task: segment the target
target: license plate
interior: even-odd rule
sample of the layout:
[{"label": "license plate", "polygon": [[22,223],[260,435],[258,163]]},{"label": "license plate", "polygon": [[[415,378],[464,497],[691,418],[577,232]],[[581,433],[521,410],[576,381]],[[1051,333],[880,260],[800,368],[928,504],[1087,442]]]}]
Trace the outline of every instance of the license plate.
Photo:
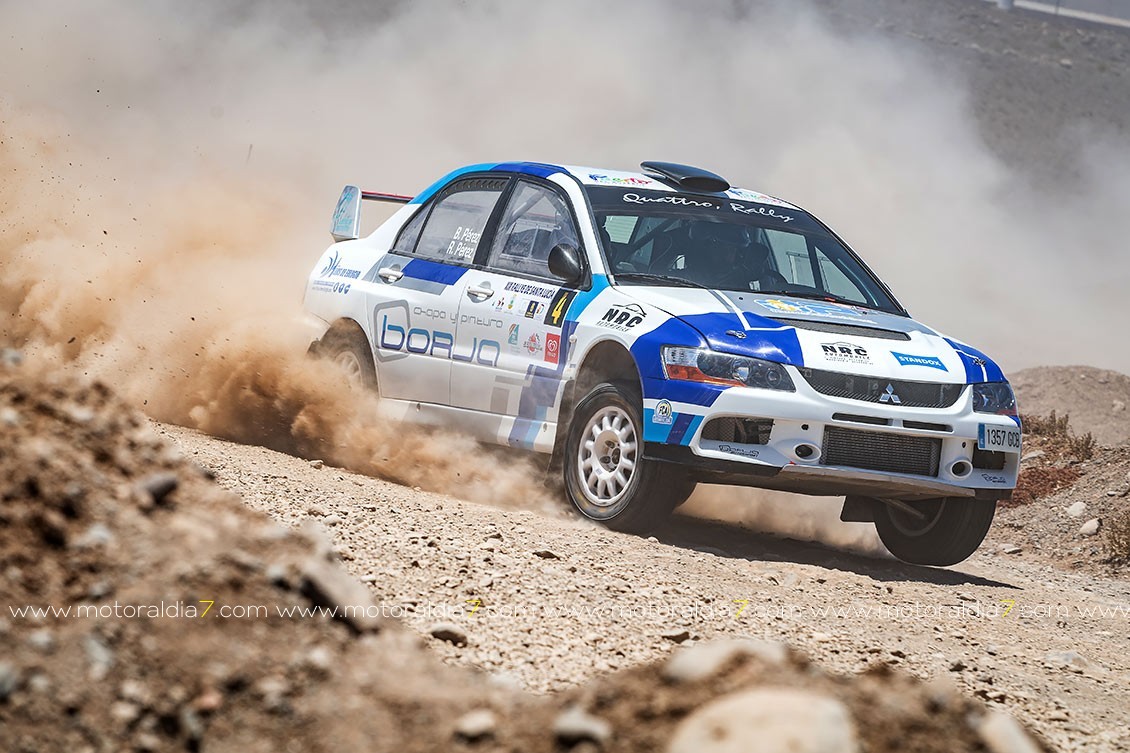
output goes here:
[{"label": "license plate", "polygon": [[992,425],[980,424],[978,432],[978,449],[985,450],[1019,453],[1021,449],[1021,429]]}]

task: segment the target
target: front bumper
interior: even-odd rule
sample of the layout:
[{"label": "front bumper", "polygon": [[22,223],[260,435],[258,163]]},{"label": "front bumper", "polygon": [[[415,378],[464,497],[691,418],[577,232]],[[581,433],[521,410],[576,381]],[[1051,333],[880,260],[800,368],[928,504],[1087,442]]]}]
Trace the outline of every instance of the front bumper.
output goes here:
[{"label": "front bumper", "polygon": [[[950,408],[910,408],[828,396],[818,393],[790,366],[796,393],[730,386],[700,395],[700,402],[679,402],[667,397],[688,394],[666,379],[645,380],[645,454],[652,459],[685,464],[700,481],[747,485],[807,494],[871,496],[911,500],[943,496],[994,499],[1008,498],[1016,484],[1020,452],[986,453],[976,450],[980,424],[1017,428],[1011,417],[974,413],[968,388]],[[715,420],[728,418],[772,421],[772,428],[766,433],[747,432],[745,437],[718,436]]]}]

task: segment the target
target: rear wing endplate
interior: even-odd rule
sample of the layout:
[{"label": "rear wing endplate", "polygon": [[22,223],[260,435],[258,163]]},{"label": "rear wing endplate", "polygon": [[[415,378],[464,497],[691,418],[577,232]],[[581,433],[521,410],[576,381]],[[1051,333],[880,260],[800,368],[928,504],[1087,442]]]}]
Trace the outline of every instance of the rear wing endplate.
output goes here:
[{"label": "rear wing endplate", "polygon": [[358,239],[360,232],[360,209],[362,200],[377,201],[405,204],[411,201],[413,197],[395,194],[361,191],[357,186],[347,185],[343,189],[334,211],[331,226],[331,234],[336,242],[340,241]]}]

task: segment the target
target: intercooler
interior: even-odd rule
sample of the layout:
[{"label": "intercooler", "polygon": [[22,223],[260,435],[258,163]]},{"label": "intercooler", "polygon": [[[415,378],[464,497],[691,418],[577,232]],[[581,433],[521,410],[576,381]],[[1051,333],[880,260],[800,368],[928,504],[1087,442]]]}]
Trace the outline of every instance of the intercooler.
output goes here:
[{"label": "intercooler", "polygon": [[890,472],[932,477],[938,476],[942,443],[940,438],[907,436],[890,433],[865,431],[833,427],[825,427],[821,465],[842,466],[884,472]]}]

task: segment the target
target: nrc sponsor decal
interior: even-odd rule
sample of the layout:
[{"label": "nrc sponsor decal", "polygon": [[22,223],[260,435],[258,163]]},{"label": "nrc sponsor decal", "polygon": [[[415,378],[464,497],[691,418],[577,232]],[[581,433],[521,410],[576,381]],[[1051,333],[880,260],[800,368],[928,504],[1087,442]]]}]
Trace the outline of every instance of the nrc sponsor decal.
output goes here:
[{"label": "nrc sponsor decal", "polygon": [[939,358],[932,356],[922,356],[891,351],[891,354],[901,366],[917,366],[938,369],[944,371],[948,371],[947,367]]},{"label": "nrc sponsor decal", "polygon": [[595,324],[599,326],[625,332],[643,322],[647,315],[646,311],[636,303],[618,304],[611,305],[603,316]]}]

